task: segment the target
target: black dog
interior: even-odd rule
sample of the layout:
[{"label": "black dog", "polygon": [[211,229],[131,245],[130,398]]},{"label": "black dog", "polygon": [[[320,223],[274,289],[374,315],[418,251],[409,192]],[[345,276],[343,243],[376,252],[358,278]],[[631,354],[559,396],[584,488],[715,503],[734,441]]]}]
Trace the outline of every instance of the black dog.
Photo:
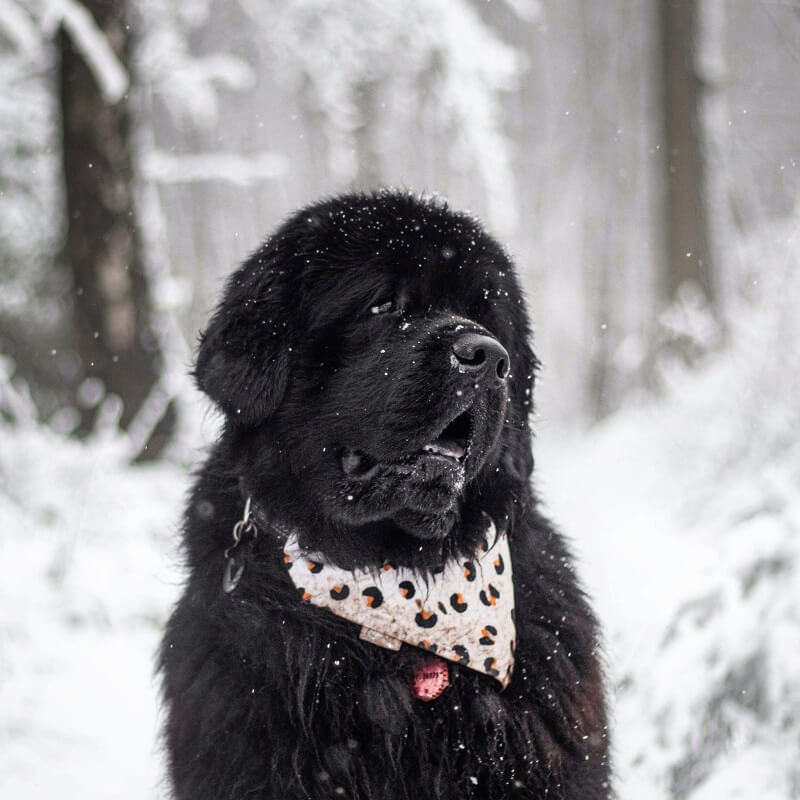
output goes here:
[{"label": "black dog", "polygon": [[[181,800],[333,798],[539,798],[595,800],[609,797],[604,688],[597,657],[597,626],[576,581],[564,541],[538,510],[530,479],[533,466],[529,422],[535,363],[521,291],[509,257],[476,221],[437,202],[395,192],[337,197],[295,213],[229,280],[223,299],[200,343],[195,378],[225,415],[224,431],[194,486],[183,525],[189,582],[167,628],[160,656],[168,715],[166,734],[174,794]],[[475,640],[461,622],[474,613]],[[339,613],[349,603],[361,617]]]}]

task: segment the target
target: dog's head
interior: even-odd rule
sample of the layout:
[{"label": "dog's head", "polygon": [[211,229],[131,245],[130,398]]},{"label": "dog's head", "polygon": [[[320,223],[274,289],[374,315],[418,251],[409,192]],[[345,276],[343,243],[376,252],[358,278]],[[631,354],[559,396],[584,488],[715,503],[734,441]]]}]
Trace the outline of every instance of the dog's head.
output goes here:
[{"label": "dog's head", "polygon": [[[528,425],[535,360],[529,345],[529,325],[515,271],[503,249],[471,217],[451,212],[443,203],[393,191],[370,195],[348,195],[297,212],[230,278],[221,303],[201,340],[196,371],[197,382],[226,415],[226,435],[240,449],[247,487],[284,521],[307,528],[311,543],[350,561],[348,541],[379,542],[382,556],[419,544],[421,551],[454,536],[480,510],[501,518],[524,493],[532,466]],[[330,532],[319,542],[312,530]],[[282,486],[277,499],[273,490],[276,480]]]}]

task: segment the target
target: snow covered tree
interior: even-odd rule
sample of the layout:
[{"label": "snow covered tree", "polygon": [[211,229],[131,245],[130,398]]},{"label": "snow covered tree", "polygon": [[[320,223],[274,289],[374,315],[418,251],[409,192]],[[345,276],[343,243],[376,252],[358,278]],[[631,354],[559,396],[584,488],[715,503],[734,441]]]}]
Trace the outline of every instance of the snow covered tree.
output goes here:
[{"label": "snow covered tree", "polygon": [[[65,259],[73,277],[72,317],[77,348],[81,360],[85,403],[78,434],[88,434],[93,429],[98,406],[91,396],[109,391],[121,399],[119,425],[127,429],[145,402],[163,367],[158,338],[153,331],[151,303],[134,203],[127,78],[121,71],[130,59],[130,33],[124,0],[88,0],[80,12],[92,15],[91,22],[103,33],[110,53],[99,50],[106,61],[86,52],[72,36],[69,25],[62,23],[58,39],[60,58],[59,98],[62,115],[62,145],[66,208]],[[156,457],[168,441],[174,421],[174,407],[170,404],[157,424],[142,455]]]},{"label": "snow covered tree", "polygon": [[707,220],[704,180],[704,163],[699,105],[700,84],[694,61],[697,8],[697,0],[666,0],[660,6],[660,31],[661,35],[665,164],[667,168],[667,216],[666,220],[667,270],[663,288],[668,300],[675,300],[682,284],[692,282],[701,288],[707,299],[714,300],[714,290]]}]

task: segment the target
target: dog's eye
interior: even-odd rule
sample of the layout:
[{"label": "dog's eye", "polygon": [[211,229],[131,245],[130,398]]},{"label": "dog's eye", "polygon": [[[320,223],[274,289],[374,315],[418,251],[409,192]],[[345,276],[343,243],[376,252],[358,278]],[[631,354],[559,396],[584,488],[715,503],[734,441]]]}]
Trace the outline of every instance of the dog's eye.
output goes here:
[{"label": "dog's eye", "polygon": [[395,304],[391,301],[387,301],[377,305],[373,305],[370,309],[370,313],[373,315],[377,315],[386,313],[392,310]]}]

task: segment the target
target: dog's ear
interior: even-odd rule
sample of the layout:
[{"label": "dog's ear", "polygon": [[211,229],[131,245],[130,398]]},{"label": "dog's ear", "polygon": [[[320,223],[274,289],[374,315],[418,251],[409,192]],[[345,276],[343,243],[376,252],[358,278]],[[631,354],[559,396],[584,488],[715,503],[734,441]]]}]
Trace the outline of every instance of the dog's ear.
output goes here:
[{"label": "dog's ear", "polygon": [[198,387],[210,397],[234,424],[255,425],[272,415],[280,404],[288,383],[293,322],[288,303],[285,271],[277,265],[277,259],[263,250],[254,255],[229,278],[221,301],[211,321],[200,337],[200,345],[194,374]]}]

